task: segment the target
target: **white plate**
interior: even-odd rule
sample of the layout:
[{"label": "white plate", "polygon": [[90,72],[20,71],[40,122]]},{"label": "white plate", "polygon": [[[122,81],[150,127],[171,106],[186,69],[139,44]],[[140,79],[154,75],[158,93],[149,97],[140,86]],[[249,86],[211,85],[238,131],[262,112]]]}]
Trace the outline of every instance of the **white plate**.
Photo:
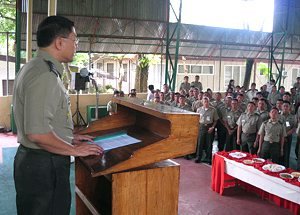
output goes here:
[{"label": "white plate", "polygon": [[262,170],[267,170],[271,172],[279,172],[285,170],[285,167],[281,165],[275,164],[267,164],[262,167],[264,169]]},{"label": "white plate", "polygon": [[299,178],[300,178],[300,172],[293,172],[291,173],[294,177]]},{"label": "white plate", "polygon": [[254,158],[251,160],[255,163],[256,163],[260,164],[265,162],[265,159],[261,158]]},{"label": "white plate", "polygon": [[241,158],[248,156],[244,153],[240,152],[233,152],[229,154],[229,156],[240,159]]},{"label": "white plate", "polygon": [[293,179],[294,177],[294,176],[288,173],[281,173],[279,174],[281,178],[286,179]]},{"label": "white plate", "polygon": [[298,182],[300,182],[300,177],[298,177]]}]

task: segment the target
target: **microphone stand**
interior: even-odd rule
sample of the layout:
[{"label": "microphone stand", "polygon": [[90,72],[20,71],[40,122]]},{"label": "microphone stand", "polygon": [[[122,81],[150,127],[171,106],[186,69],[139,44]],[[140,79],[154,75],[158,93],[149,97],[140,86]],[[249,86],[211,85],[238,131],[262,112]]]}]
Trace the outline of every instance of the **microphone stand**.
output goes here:
[{"label": "microphone stand", "polygon": [[95,115],[95,119],[98,120],[99,116],[98,117],[99,102],[99,98],[98,87],[95,79],[91,77],[90,78],[92,81],[92,83],[96,90],[96,100]]}]

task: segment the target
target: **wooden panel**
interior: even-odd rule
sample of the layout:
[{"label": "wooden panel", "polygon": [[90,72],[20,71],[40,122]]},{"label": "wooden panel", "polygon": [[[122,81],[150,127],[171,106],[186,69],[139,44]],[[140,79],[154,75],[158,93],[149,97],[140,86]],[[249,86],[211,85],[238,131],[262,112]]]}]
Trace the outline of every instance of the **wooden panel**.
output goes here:
[{"label": "wooden panel", "polygon": [[113,191],[112,202],[113,202],[112,209],[113,215],[135,215],[146,214],[146,204],[147,200],[146,195],[147,176],[146,171],[135,171],[133,172],[129,172],[117,174],[113,174],[112,179],[112,193]]},{"label": "wooden panel", "polygon": [[75,186],[79,189],[81,194],[84,195],[85,199],[79,197],[78,191],[76,191],[76,215],[86,215],[91,214],[88,206],[86,205],[91,204],[99,213],[104,214],[111,214],[111,183],[107,177],[103,176],[95,178],[91,177],[90,171],[86,168],[78,158],[76,158],[75,165],[75,181],[76,179]]},{"label": "wooden panel", "polygon": [[195,152],[197,143],[199,120],[199,115],[191,112],[183,111],[175,108],[173,109],[168,106],[157,106],[146,107],[140,104],[142,100],[134,99],[131,104],[129,99],[115,99],[118,104],[118,114],[104,118],[94,122],[89,128],[81,132],[97,136],[122,130],[126,131],[128,135],[141,140],[141,143],[131,145],[111,150],[105,153],[105,163],[101,163],[101,156],[92,156],[80,158],[90,171],[93,177],[114,173],[161,161],[167,159],[181,156]]},{"label": "wooden panel", "polygon": [[179,176],[179,166],[166,162],[165,164],[156,166],[156,168],[151,168],[143,170],[125,172],[113,174],[112,179],[113,203],[113,215],[138,215],[142,214],[157,215],[163,214],[168,215],[178,214],[178,198]]}]

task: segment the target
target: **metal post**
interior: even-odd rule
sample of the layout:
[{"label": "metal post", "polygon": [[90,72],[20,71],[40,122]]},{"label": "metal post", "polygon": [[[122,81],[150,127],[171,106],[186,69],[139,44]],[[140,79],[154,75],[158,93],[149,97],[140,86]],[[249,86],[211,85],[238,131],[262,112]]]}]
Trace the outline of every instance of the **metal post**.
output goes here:
[{"label": "metal post", "polygon": [[[168,2],[169,4],[167,16],[167,29],[166,48],[166,62],[165,79],[165,83],[169,85],[172,91],[176,90],[175,89],[177,71],[178,59],[179,50],[180,36],[181,16],[182,4],[182,0],[180,0],[179,12],[178,16],[176,15],[174,10],[169,0]],[[177,23],[174,30],[170,36],[169,22],[170,12],[170,7],[171,7],[177,20]],[[170,51],[170,46],[172,41],[175,34],[176,32],[176,41],[174,57],[174,63],[173,63]],[[170,78],[169,69],[169,61],[171,68],[172,72],[172,76]]]},{"label": "metal post", "polygon": [[6,47],[7,45],[6,54],[7,70],[7,74],[6,89],[6,94],[8,97],[9,93],[9,32],[6,32],[6,43],[7,41]]},{"label": "metal post", "polygon": [[15,41],[16,47],[15,55],[16,59],[15,70],[15,74],[17,74],[20,69],[21,59],[21,16],[22,0],[17,0],[16,3],[16,20],[15,37],[16,43]]},{"label": "metal post", "polygon": [[57,14],[57,0],[48,0],[48,16],[52,16]]},{"label": "metal post", "polygon": [[27,29],[26,46],[26,61],[28,62],[32,57],[32,22],[33,4],[33,0],[28,0],[27,17]]}]

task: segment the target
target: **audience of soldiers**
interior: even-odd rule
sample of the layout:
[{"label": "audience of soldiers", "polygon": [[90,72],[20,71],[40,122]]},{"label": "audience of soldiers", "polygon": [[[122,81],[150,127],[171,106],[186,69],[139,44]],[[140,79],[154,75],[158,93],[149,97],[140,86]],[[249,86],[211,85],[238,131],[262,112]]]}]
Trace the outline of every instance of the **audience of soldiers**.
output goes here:
[{"label": "audience of soldiers", "polygon": [[[163,84],[163,90],[154,90],[154,85],[149,85],[149,93],[147,97],[149,101],[180,108],[189,111],[199,113],[199,120],[200,126],[196,153],[184,157],[187,159],[195,159],[195,163],[205,162],[211,164],[212,145],[215,138],[215,131],[219,151],[239,150],[253,154],[257,154],[258,156],[289,167],[291,153],[296,153],[297,158],[299,155],[299,147],[300,139],[298,136],[295,152],[291,152],[292,135],[296,133],[300,135],[299,129],[300,119],[300,109],[298,109],[300,102],[300,77],[298,77],[296,82],[289,92],[285,91],[285,87],[281,86],[277,89],[274,79],[257,89],[256,83],[252,83],[250,88],[247,92],[243,86],[234,86],[234,80],[230,80],[227,90],[223,95],[219,92],[213,93],[211,89],[204,91],[197,75],[194,82],[189,83],[189,77],[185,76],[184,81],[180,86],[179,92],[171,92],[167,84]],[[298,159],[298,170],[300,167],[300,163]]]}]

